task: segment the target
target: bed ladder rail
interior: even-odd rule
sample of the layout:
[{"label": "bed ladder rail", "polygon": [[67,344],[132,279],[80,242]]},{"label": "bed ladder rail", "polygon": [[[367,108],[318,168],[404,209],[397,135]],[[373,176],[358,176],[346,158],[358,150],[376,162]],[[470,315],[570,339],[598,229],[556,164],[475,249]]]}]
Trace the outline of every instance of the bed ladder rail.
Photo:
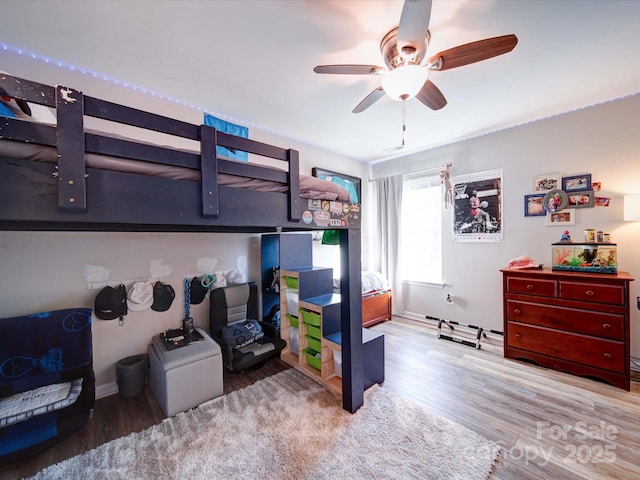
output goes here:
[{"label": "bed ladder rail", "polygon": [[216,152],[218,131],[213,127],[202,124],[201,129],[201,166],[202,212],[203,218],[214,218],[218,216],[220,212],[219,205],[219,191],[217,179],[218,171],[218,165]]},{"label": "bed ladder rail", "polygon": [[87,209],[85,165],[85,141],[83,120],[84,110],[84,97],[81,91],[57,85],[55,89],[55,97],[57,117],[57,140],[58,162],[57,170],[58,188],[58,210],[67,213],[86,213]]},{"label": "bed ladder rail", "polygon": [[288,190],[288,216],[290,221],[300,221],[302,216],[302,209],[300,193],[299,172],[299,151],[288,148],[287,153],[289,167]]}]

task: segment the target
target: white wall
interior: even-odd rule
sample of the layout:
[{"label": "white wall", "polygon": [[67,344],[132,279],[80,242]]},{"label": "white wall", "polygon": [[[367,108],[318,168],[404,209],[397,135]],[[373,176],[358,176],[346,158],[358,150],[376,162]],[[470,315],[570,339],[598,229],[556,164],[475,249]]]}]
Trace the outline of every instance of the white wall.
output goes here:
[{"label": "white wall", "polygon": [[[537,175],[559,172],[568,175],[591,172],[593,181],[602,182],[602,191],[597,195],[612,197],[611,206],[577,209],[575,226],[568,227],[574,240],[582,238],[585,227],[612,233],[612,240],[618,243],[619,271],[627,271],[639,280],[631,283],[631,351],[633,356],[640,357],[640,313],[636,307],[636,296],[640,296],[640,257],[636,251],[640,237],[640,223],[623,223],[623,194],[640,192],[640,137],[637,130],[640,95],[622,99],[446,146],[399,160],[374,165],[372,171],[373,178],[423,169],[452,162],[452,176],[503,168],[504,240],[499,243],[457,243],[452,241],[452,225],[451,210],[443,213],[443,273],[445,290],[414,285],[407,286],[405,292],[405,311],[422,316],[426,314],[502,331],[502,281],[499,269],[505,267],[510,258],[527,254],[549,267],[552,255],[550,244],[559,240],[564,227],[545,226],[544,217],[524,217],[523,195],[532,193],[532,180]],[[455,307],[445,304],[446,291],[456,296]]]},{"label": "white wall", "polygon": [[[315,266],[329,268],[333,268],[333,278],[336,279],[340,278],[341,271],[340,258],[340,245],[323,245],[320,240],[312,242],[313,265]],[[366,267],[363,264],[363,271]]]},{"label": "white wall", "polygon": [[[257,282],[261,276],[255,260],[260,258],[259,237],[241,234],[183,233],[111,233],[77,232],[0,232],[0,316],[7,317],[57,309],[77,307],[92,307],[99,289],[89,290],[84,274],[86,265],[99,265],[110,269],[109,282],[150,278],[150,260],[158,260],[172,268],[172,273],[162,279],[176,290],[176,298],[167,312],[156,312],[150,309],[128,313],[122,327],[117,320],[107,321],[93,317],[94,368],[98,386],[115,381],[115,362],[127,356],[145,352],[151,337],[169,328],[179,328],[184,317],[184,299],[183,276],[198,273],[197,262],[200,257],[218,258],[217,270],[235,270],[238,257],[243,256],[253,260],[248,267],[248,278]],[[208,330],[208,302],[189,306],[196,325]]]},{"label": "white wall", "polygon": [[[86,265],[101,265],[111,270],[110,281],[144,278],[149,275],[149,261],[159,259],[173,268],[173,273],[164,280],[173,285],[178,296],[169,311],[160,313],[149,310],[129,313],[122,328],[114,321],[93,320],[94,365],[99,395],[113,393],[115,386],[115,363],[123,357],[144,352],[152,336],[166,329],[179,327],[184,314],[182,280],[184,274],[197,273],[196,262],[199,257],[213,257],[219,260],[216,269],[225,270],[234,269],[239,255],[248,258],[248,280],[260,281],[260,257],[259,236],[246,234],[134,233],[6,232],[0,232],[0,317],[15,316],[60,308],[93,307],[96,290],[88,290],[83,274]],[[202,123],[202,112],[110,83],[9,52],[0,50],[0,69],[17,76],[51,85],[62,84],[81,90],[86,94],[197,124]],[[310,175],[312,167],[317,166],[365,178],[367,170],[363,163],[266,131],[250,128],[250,138],[267,143],[300,150],[300,172]],[[208,328],[207,302],[191,308],[197,326]],[[362,199],[366,203],[366,191]],[[165,143],[174,141],[169,137]]]}]

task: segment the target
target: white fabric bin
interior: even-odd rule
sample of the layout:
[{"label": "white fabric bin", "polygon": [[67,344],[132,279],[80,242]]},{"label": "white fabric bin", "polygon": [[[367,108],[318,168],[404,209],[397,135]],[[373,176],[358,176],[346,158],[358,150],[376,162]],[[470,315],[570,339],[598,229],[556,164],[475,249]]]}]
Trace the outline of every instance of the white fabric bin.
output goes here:
[{"label": "white fabric bin", "polygon": [[341,378],[342,376],[342,363],[341,352],[336,350],[332,350],[333,354],[334,366],[335,375]]},{"label": "white fabric bin", "polygon": [[298,302],[299,294],[298,290],[292,289],[288,289],[285,291],[287,306],[287,312],[291,315],[298,317]]},{"label": "white fabric bin", "polygon": [[299,353],[299,329],[295,327],[290,327],[290,348],[292,353],[297,354]]}]

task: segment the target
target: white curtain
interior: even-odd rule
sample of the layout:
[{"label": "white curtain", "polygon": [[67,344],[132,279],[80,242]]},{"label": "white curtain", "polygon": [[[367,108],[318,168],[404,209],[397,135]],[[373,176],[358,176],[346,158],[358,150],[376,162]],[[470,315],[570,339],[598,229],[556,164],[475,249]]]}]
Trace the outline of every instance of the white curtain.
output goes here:
[{"label": "white curtain", "polygon": [[373,241],[372,256],[370,263],[374,268],[388,278],[392,289],[393,300],[392,305],[394,314],[401,314],[404,310],[402,277],[399,268],[399,240],[401,216],[402,190],[403,182],[402,175],[398,175],[374,180],[373,189],[373,204],[375,208],[371,224],[373,229],[372,236]]}]

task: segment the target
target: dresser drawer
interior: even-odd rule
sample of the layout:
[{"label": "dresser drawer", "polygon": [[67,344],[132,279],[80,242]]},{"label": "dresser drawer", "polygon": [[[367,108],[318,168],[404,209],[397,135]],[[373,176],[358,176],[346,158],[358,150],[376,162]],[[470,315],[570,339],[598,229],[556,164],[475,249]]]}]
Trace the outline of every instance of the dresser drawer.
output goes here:
[{"label": "dresser drawer", "polygon": [[621,305],[625,305],[625,288],[621,285],[614,285],[596,284],[577,282],[559,281],[559,297],[564,299],[585,301],[608,304]]},{"label": "dresser drawer", "polygon": [[624,343],[587,336],[552,330],[547,328],[528,325],[515,322],[508,322],[507,341],[509,346],[591,366],[604,369],[623,372],[625,365],[625,350]]},{"label": "dresser drawer", "polygon": [[578,333],[606,338],[615,340],[624,341],[625,324],[623,315],[605,313],[559,307],[511,300],[507,300],[506,315],[507,321],[513,321]]},{"label": "dresser drawer", "polygon": [[556,289],[557,283],[555,280],[551,280],[523,277],[507,277],[506,282],[506,288],[507,292],[516,293],[520,293],[534,295],[552,297],[556,297]]}]

